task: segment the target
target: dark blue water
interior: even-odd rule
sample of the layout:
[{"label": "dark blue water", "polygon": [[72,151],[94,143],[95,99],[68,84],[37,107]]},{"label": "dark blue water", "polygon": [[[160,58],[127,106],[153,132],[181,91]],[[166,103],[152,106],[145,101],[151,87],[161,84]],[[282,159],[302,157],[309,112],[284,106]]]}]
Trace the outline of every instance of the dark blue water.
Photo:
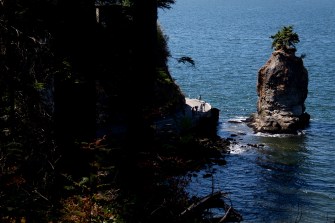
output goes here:
[{"label": "dark blue water", "polygon": [[[335,99],[335,0],[178,0],[171,10],[159,11],[159,23],[169,39],[168,44],[172,56],[169,62],[170,72],[186,96],[191,97],[199,96],[220,110],[220,122],[218,133],[223,137],[229,137],[234,133],[237,144],[231,147],[231,153],[226,156],[227,165],[214,167],[214,180],[200,177],[202,174],[213,169],[205,169],[199,173],[199,177],[194,177],[188,188],[191,195],[206,195],[214,189],[228,192],[233,206],[242,213],[245,222],[335,222],[335,216]],[[311,116],[310,126],[298,136],[254,134],[244,123],[232,123],[228,120],[241,120],[256,111],[257,94],[256,89],[258,69],[265,64],[272,51],[271,46],[272,40],[270,36],[274,34],[283,26],[292,25],[301,39],[297,46],[297,55],[306,54],[304,63],[309,73],[309,91],[305,109]],[[177,63],[176,57],[189,56],[197,63],[195,67]],[[262,144],[265,146],[256,148],[247,144]]]}]

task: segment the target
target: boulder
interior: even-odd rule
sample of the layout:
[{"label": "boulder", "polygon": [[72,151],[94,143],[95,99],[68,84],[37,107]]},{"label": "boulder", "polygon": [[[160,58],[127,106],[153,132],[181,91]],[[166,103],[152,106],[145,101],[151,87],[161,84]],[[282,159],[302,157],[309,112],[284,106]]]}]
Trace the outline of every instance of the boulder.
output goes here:
[{"label": "boulder", "polygon": [[264,66],[258,71],[258,77],[257,92],[258,96],[257,107],[257,113],[252,114],[247,120],[249,126],[253,128],[256,132],[279,133],[296,133],[301,129],[305,128],[309,124],[310,115],[305,112],[305,102],[308,92],[308,72],[304,66],[302,58],[295,55],[294,52],[289,52],[281,50],[278,50],[273,52],[271,56]]}]

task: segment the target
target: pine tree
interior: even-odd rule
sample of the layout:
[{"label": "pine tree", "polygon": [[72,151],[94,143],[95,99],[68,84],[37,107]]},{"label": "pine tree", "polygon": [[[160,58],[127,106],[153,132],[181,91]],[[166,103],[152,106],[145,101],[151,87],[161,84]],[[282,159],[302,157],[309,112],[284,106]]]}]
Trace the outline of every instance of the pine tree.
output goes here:
[{"label": "pine tree", "polygon": [[295,52],[296,50],[295,44],[300,42],[299,37],[297,33],[293,32],[293,26],[291,25],[289,26],[283,26],[281,30],[280,30],[274,35],[273,35],[269,37],[273,39],[272,45],[272,49],[273,48],[276,50],[283,50],[286,52]]}]

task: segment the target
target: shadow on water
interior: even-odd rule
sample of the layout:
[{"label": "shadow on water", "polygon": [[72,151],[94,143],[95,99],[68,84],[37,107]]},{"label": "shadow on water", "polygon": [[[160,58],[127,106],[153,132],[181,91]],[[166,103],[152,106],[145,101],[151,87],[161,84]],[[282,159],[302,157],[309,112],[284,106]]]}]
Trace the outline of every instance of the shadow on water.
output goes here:
[{"label": "shadow on water", "polygon": [[224,190],[230,192],[236,208],[240,209],[246,222],[330,222],[334,223],[335,183],[332,170],[332,160],[334,160],[334,148],[329,147],[329,136],[333,134],[333,124],[322,124],[312,121],[310,126],[298,135],[281,135],[255,134],[242,123],[234,121],[221,123],[220,136],[225,137],[235,135],[233,139],[235,143],[231,149],[231,153],[226,156],[227,165],[220,169],[217,175]]},{"label": "shadow on water", "polygon": [[258,187],[262,188],[263,193],[260,197],[256,197],[256,202],[262,205],[261,211],[262,221],[272,221],[298,222],[304,217],[304,213],[309,205],[309,201],[305,199],[304,190],[306,183],[303,176],[305,175],[308,170],[306,165],[308,158],[307,154],[308,152],[305,145],[305,136],[303,135],[294,136],[290,135],[282,136],[276,135],[278,136],[260,136],[258,142],[266,146],[260,147],[255,154],[255,165],[260,167],[255,174],[259,177],[258,182]]},{"label": "shadow on water", "polygon": [[192,179],[192,183],[189,186],[191,194],[195,194],[208,193],[213,186],[218,189],[228,192],[235,208],[239,210],[246,222],[324,222],[328,218],[324,216],[318,216],[314,210],[315,206],[315,200],[311,199],[311,195],[307,193],[309,186],[309,179],[313,171],[310,149],[306,142],[308,142],[308,136],[305,132],[299,135],[278,135],[254,134],[244,127],[243,123],[233,123],[223,127],[230,132],[221,131],[219,135],[228,135],[232,133],[237,135],[234,139],[230,154],[226,156],[227,165],[223,166],[215,166],[211,168],[215,170],[211,183],[208,179],[200,177],[209,170],[204,170]]}]

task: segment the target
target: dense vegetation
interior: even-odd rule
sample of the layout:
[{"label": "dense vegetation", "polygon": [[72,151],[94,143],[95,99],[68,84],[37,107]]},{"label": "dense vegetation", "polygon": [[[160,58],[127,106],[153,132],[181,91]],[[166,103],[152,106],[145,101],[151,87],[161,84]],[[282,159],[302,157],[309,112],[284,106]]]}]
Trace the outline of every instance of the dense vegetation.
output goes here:
[{"label": "dense vegetation", "polygon": [[282,50],[286,52],[295,52],[296,50],[295,44],[300,42],[299,37],[297,33],[293,32],[293,26],[291,25],[289,26],[284,26],[274,35],[273,35],[269,37],[273,39],[272,46],[272,48],[276,50]]},{"label": "dense vegetation", "polygon": [[179,218],[179,213],[191,202],[182,188],[184,182],[173,177],[189,169],[198,167],[208,161],[210,156],[220,156],[216,149],[207,150],[192,131],[180,135],[173,133],[159,137],[154,133],[153,121],[162,117],[173,115],[181,109],[185,102],[184,96],[173,80],[166,65],[169,54],[166,37],[156,25],[157,7],[170,8],[174,0],[122,1],[94,1],[74,0],[70,1],[26,0],[5,0],[0,2],[0,141],[0,222],[111,222],[188,222]]}]

